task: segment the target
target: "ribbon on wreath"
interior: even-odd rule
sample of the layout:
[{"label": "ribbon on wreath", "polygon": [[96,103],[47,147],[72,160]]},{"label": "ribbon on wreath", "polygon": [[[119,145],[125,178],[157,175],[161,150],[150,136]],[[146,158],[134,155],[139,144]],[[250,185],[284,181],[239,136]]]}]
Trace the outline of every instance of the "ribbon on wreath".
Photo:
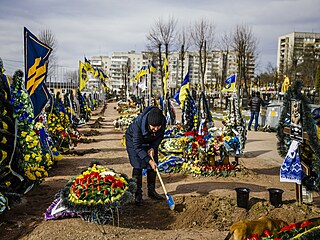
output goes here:
[{"label": "ribbon on wreath", "polygon": [[299,142],[294,140],[291,143],[290,147],[282,165],[280,171],[280,182],[295,182],[293,183],[301,184],[302,174],[302,167],[300,159],[299,151],[298,146],[299,148]]}]

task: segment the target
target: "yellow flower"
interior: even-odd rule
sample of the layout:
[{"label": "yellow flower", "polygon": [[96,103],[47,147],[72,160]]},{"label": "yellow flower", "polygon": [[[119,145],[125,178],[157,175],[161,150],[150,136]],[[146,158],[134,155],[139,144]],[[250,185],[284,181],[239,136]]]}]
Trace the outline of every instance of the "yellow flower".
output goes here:
[{"label": "yellow flower", "polygon": [[38,171],[36,171],[35,174],[39,179],[41,177],[41,173]]},{"label": "yellow flower", "polygon": [[28,154],[24,156],[24,160],[27,161],[29,161],[30,157],[30,155]]},{"label": "yellow flower", "polygon": [[23,131],[21,133],[22,138],[23,136],[24,138],[27,134],[27,132]]},{"label": "yellow flower", "polygon": [[31,142],[33,139],[30,134],[28,136],[27,134],[26,140],[27,142]]},{"label": "yellow flower", "polygon": [[223,140],[228,142],[229,140],[230,142],[231,137],[230,136],[227,136],[223,137]]},{"label": "yellow flower", "polygon": [[41,156],[37,156],[36,159],[36,161],[41,162],[42,158]]}]

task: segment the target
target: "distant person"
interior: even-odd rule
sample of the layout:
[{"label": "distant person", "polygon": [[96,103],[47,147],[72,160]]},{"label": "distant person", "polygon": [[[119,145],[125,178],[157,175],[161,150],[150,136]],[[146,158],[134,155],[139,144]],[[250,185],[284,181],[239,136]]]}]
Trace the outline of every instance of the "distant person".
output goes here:
[{"label": "distant person", "polygon": [[257,131],[258,127],[259,115],[261,106],[265,106],[266,104],[262,99],[260,96],[260,92],[253,92],[252,95],[251,99],[249,100],[250,112],[250,119],[248,125],[248,129],[250,132],[251,128],[252,121],[255,120],[254,126],[254,130]]},{"label": "distant person", "polygon": [[148,196],[153,199],[158,200],[164,199],[164,197],[160,195],[155,191],[156,171],[158,160],[158,148],[164,136],[166,125],[166,120],[162,112],[159,108],[153,106],[149,106],[130,124],[125,133],[126,139],[126,147],[131,165],[133,168],[132,177],[136,179],[137,185],[137,189],[135,195],[135,203],[138,207],[143,205],[142,194],[142,169],[147,169],[147,180]]}]

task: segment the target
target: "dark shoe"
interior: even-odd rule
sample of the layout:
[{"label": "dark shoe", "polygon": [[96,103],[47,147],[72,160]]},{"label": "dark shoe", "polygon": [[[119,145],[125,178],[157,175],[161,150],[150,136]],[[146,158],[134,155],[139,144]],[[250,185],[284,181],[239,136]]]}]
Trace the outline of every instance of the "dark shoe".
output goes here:
[{"label": "dark shoe", "polygon": [[159,194],[154,190],[148,190],[148,197],[152,198],[151,199],[158,200],[162,200],[166,199],[161,195]]},{"label": "dark shoe", "polygon": [[152,170],[147,170],[147,178],[148,196],[152,199],[157,200],[161,200],[165,199],[162,195],[158,194],[155,190],[156,174],[156,172]]},{"label": "dark shoe", "polygon": [[135,203],[137,206],[141,206],[143,205],[142,194],[142,170],[140,169],[133,168],[133,172],[132,177],[136,180],[137,188],[136,192],[135,193]]},{"label": "dark shoe", "polygon": [[136,194],[135,199],[135,205],[138,206],[143,206],[143,202],[142,195],[140,194]]}]

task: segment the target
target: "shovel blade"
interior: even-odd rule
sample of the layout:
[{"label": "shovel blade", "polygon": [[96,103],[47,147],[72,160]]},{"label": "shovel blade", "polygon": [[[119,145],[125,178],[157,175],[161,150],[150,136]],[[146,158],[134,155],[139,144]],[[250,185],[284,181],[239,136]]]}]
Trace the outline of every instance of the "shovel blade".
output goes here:
[{"label": "shovel blade", "polygon": [[171,210],[174,210],[175,206],[174,200],[173,200],[172,196],[167,195],[167,200],[166,201],[168,205]]}]

